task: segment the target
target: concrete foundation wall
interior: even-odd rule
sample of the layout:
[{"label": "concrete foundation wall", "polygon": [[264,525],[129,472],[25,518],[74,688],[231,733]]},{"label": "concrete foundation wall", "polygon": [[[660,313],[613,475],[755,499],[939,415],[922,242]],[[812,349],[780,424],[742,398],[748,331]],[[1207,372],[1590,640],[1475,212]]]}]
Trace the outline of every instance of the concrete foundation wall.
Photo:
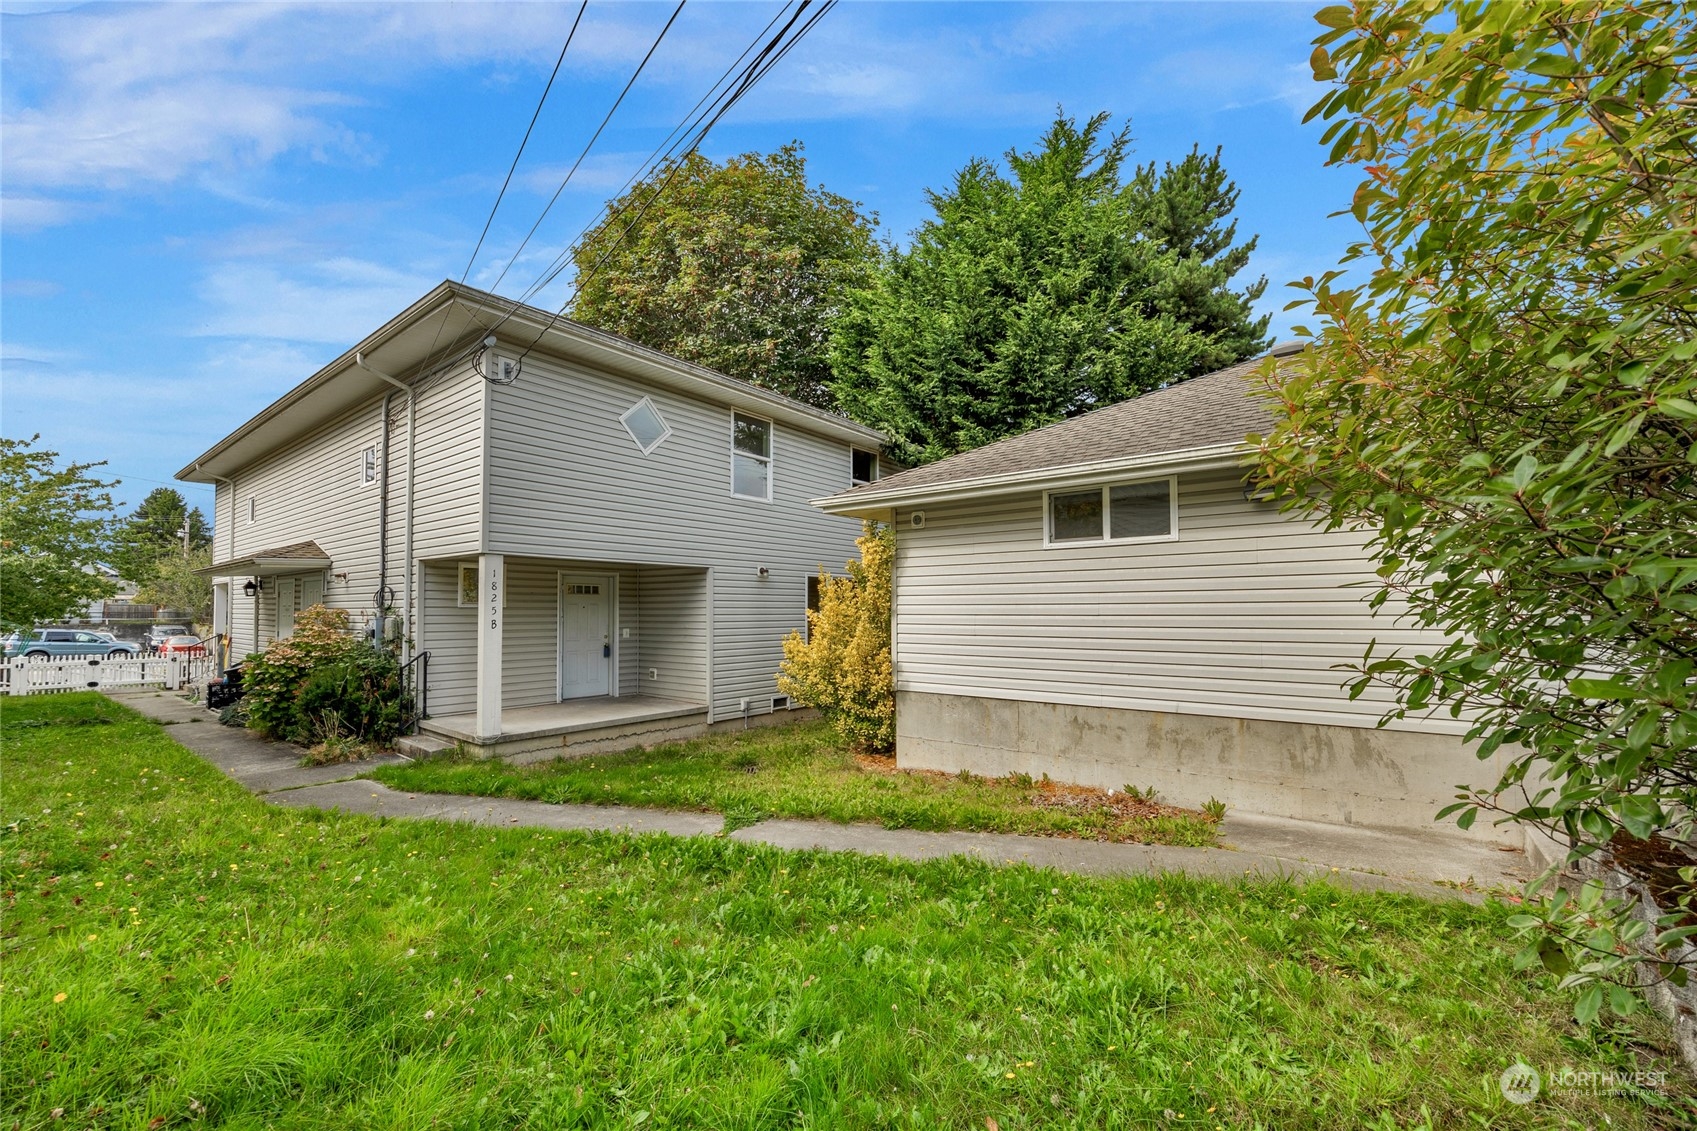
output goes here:
[{"label": "concrete foundation wall", "polygon": [[897,692],[897,762],[902,767],[999,776],[1017,772],[1103,788],[1154,788],[1165,802],[1194,808],[1215,797],[1236,811],[1334,823],[1470,836],[1520,847],[1520,832],[1480,822],[1464,834],[1450,820],[1434,821],[1435,813],[1454,799],[1457,784],[1495,783],[1507,758],[1502,753],[1482,762],[1455,736],[1330,725],[1220,717],[916,692]]}]

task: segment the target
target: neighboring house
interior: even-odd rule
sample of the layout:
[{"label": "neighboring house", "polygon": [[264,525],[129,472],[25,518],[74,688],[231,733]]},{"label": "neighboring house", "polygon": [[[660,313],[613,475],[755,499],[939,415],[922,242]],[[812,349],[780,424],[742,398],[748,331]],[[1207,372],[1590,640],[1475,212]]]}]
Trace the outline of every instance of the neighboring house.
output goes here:
[{"label": "neighboring house", "polygon": [[609,334],[461,285],[446,282],[183,468],[180,480],[215,484],[215,625],[240,657],[292,632],[296,613],[315,603],[348,610],[366,627],[383,613],[406,658],[428,651],[428,732],[501,754],[548,752],[679,734],[792,706],[774,686],[785,635],[804,626],[810,577],[853,556],[859,522],[820,513],[807,501],[875,474],[881,433]]},{"label": "neighboring house", "polygon": [[[1438,831],[1432,817],[1463,784],[1495,784],[1506,754],[1481,764],[1459,738],[1467,725],[1443,715],[1375,727],[1389,700],[1377,689],[1351,702],[1337,666],[1360,660],[1369,642],[1412,650],[1436,645],[1439,637],[1398,621],[1395,603],[1373,616],[1366,603],[1375,579],[1359,533],[1325,531],[1287,514],[1246,487],[1246,436],[1267,430],[1271,417],[1247,380],[1263,362],[1256,360],[821,499],[828,513],[890,521],[896,533],[893,625],[898,763],[906,767],[1000,775],[1015,771],[1115,789],[1153,787],[1173,803],[1196,807],[1214,796],[1241,811],[1342,823]],[[1475,834],[1513,838],[1481,821]]]}]

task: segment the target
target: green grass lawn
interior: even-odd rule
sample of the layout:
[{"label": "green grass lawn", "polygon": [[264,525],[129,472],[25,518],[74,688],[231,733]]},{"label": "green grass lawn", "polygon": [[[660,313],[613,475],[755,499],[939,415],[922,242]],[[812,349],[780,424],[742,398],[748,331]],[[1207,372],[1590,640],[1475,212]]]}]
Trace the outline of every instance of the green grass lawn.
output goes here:
[{"label": "green grass lawn", "polygon": [[624,753],[516,766],[493,760],[434,760],[379,770],[372,777],[410,792],[442,792],[566,802],[616,804],[713,811],[725,814],[731,829],[769,817],[820,818],[841,822],[870,821],[889,827],[1007,832],[1185,845],[1213,845],[1217,826],[1195,812],[1139,802],[1123,794],[1109,800],[1092,791],[1061,791],[1049,783],[1024,779],[901,773],[864,768],[824,723],[759,727]]},{"label": "green grass lawn", "polygon": [[340,816],[266,806],[171,741],[169,731],[93,695],[1,699],[4,917],[0,954],[0,1127],[567,1128],[1032,1128],[1681,1127],[1693,1118],[1691,1081],[1675,1072],[1663,1088],[1608,1098],[1548,1090],[1526,1109],[1501,1099],[1496,1078],[1518,1057],[1541,1069],[1672,1071],[1665,1028],[1651,1018],[1580,1031],[1545,974],[1514,971],[1501,909],[1280,883],[1222,884],[1176,878],[1090,879],[955,860],[916,864],[743,845],[723,839],[545,833]]}]

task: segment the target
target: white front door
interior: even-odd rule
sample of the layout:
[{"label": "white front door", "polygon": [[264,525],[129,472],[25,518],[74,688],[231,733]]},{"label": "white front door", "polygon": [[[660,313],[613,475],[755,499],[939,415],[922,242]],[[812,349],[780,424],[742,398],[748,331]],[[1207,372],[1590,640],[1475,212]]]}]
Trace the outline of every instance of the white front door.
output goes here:
[{"label": "white front door", "polygon": [[560,696],[562,700],[581,697],[604,696],[610,694],[611,636],[610,608],[611,584],[609,578],[562,575],[560,581],[560,663]]}]

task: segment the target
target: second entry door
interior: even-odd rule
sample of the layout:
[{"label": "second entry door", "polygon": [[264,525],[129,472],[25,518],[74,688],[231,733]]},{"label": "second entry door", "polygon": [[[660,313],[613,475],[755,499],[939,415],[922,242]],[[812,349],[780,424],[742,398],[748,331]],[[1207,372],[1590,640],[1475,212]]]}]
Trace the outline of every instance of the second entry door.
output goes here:
[{"label": "second entry door", "polygon": [[611,632],[610,617],[610,582],[608,578],[561,576],[560,584],[560,699],[610,695]]}]

